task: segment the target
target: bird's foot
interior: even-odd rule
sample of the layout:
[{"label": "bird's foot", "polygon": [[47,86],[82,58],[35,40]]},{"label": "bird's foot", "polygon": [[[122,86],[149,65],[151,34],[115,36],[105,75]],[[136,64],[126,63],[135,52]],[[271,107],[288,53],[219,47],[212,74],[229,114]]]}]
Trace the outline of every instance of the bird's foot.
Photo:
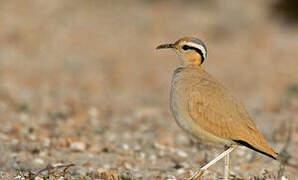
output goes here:
[{"label": "bird's foot", "polygon": [[194,173],[191,177],[184,179],[185,180],[197,180],[202,176],[205,171],[205,169],[200,169]]}]

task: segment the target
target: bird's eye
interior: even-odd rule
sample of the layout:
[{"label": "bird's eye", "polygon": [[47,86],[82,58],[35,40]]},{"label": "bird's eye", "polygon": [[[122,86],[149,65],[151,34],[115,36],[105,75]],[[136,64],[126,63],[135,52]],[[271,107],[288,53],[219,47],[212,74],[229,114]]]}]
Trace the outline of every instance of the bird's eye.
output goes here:
[{"label": "bird's eye", "polygon": [[185,45],[183,46],[182,47],[183,50],[187,50],[190,49],[190,46]]}]

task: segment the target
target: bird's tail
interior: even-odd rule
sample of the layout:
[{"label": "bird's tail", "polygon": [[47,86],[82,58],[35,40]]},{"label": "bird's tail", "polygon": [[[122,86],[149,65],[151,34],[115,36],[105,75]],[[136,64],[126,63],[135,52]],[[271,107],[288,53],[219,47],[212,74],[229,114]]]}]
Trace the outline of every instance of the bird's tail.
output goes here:
[{"label": "bird's tail", "polygon": [[247,147],[253,150],[263,154],[276,160],[277,160],[278,155],[268,144],[265,140],[262,134],[256,129],[252,129],[250,130],[254,131],[249,134],[251,136],[248,138],[244,138],[234,139],[233,141],[239,144]]},{"label": "bird's tail", "polygon": [[258,152],[274,159],[275,160],[277,160],[278,154],[279,153],[276,153],[265,141],[266,145],[264,146],[262,146],[256,147],[247,142],[240,140],[232,140],[235,142],[241,145],[246,146],[246,147]]}]

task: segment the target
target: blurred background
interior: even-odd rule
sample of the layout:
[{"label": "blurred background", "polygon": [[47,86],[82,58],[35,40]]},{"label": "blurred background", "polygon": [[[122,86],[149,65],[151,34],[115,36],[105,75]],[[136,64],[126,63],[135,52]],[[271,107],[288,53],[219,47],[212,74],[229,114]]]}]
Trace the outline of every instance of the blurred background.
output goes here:
[{"label": "blurred background", "polygon": [[[217,0],[106,0],[63,0],[42,1],[31,0],[27,1],[0,1],[0,161],[1,178],[10,179],[15,176],[36,177],[65,177],[83,179],[101,178],[117,176],[121,179],[180,179],[187,176],[206,161],[212,159],[224,149],[211,146],[205,147],[192,142],[177,126],[170,115],[168,101],[172,71],[180,64],[176,54],[170,51],[156,51],[155,47],[159,44],[173,42],[184,36],[194,36],[204,41],[208,49],[208,57],[203,67],[231,90],[244,104],[264,136],[277,152],[283,151],[286,157],[284,168],[270,159],[245,148],[241,148],[232,154],[231,162],[232,166],[231,173],[235,179],[264,178],[278,179],[282,177],[293,179],[298,178],[297,169],[298,125],[298,7],[296,1],[286,0],[239,1]],[[213,167],[204,175],[208,179],[217,179],[223,176],[222,161]],[[72,163],[76,164],[61,173],[59,167]]]}]

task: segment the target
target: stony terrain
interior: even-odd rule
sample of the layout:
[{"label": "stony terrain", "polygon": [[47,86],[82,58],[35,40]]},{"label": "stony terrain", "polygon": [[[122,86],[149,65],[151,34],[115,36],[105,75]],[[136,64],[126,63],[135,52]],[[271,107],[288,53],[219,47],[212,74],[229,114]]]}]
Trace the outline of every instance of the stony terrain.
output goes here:
[{"label": "stony terrain", "polygon": [[[31,0],[27,1],[0,1],[0,179],[120,179],[124,180],[133,179],[183,179],[206,162],[222,152],[224,148],[211,145],[206,146],[190,140],[177,126],[171,116],[168,106],[169,89],[172,72],[179,62],[175,54],[169,51],[156,51],[155,47],[161,43],[171,42],[183,36],[197,36],[207,43],[208,57],[204,65],[207,70],[222,82],[244,103],[255,122],[273,148],[282,154],[283,166],[279,163],[245,148],[239,148],[231,156],[231,175],[233,179],[298,179],[298,51],[298,28],[294,25],[288,25],[274,17],[270,9],[270,1],[237,1],[219,0],[201,1],[187,0],[183,1],[173,0],[120,0],[106,1],[60,0],[42,1]],[[203,179],[221,179],[223,174],[223,161],[209,168]]]}]

